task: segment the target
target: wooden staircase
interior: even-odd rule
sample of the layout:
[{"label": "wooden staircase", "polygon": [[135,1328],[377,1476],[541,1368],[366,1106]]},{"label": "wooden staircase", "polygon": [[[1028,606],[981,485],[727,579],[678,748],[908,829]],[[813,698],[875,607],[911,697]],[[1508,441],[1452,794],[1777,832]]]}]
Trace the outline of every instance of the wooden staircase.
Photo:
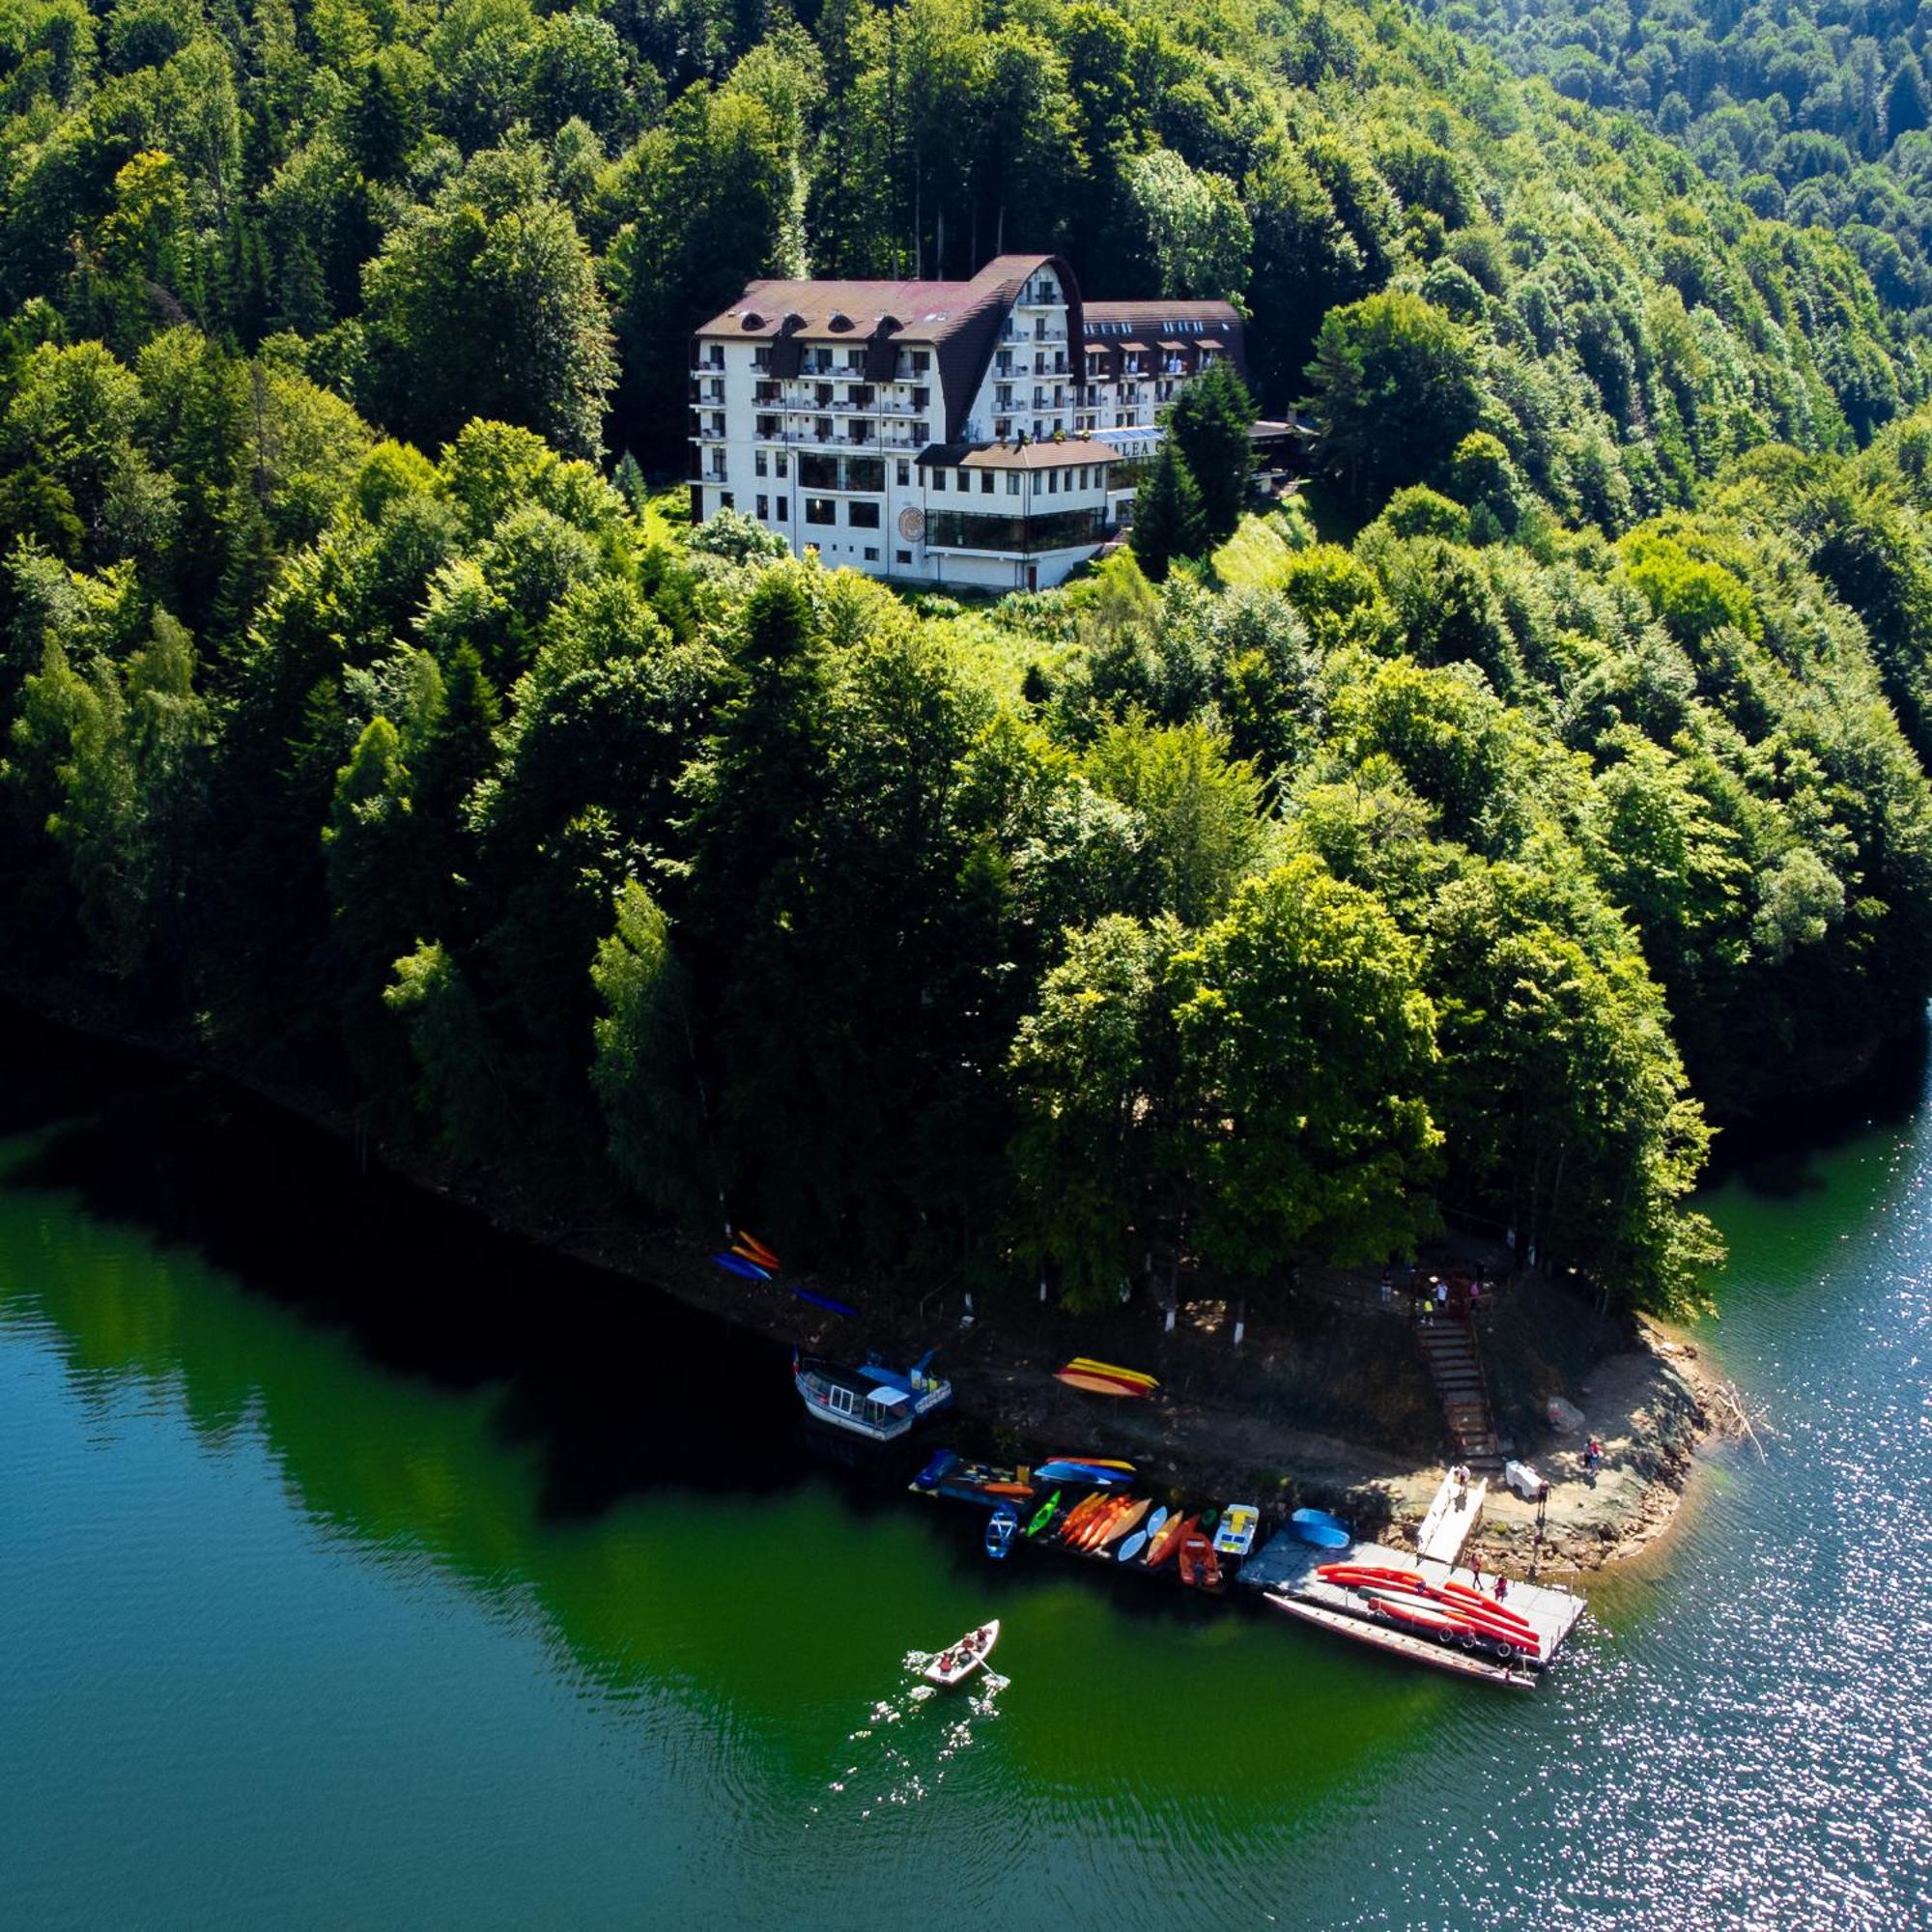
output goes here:
[{"label": "wooden staircase", "polygon": [[1501,1467],[1501,1457],[1474,1330],[1467,1321],[1439,1318],[1416,1330],[1443,1408],[1458,1460],[1474,1469],[1495,1469]]}]

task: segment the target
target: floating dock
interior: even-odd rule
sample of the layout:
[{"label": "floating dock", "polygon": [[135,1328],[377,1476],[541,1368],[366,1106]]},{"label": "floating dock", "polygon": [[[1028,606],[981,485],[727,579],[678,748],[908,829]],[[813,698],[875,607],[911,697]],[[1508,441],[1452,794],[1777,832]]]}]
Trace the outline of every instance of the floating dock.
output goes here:
[{"label": "floating dock", "polygon": [[[1486,1481],[1461,1482],[1452,1474],[1444,1479],[1419,1529],[1415,1555],[1371,1543],[1356,1543],[1345,1553],[1316,1549],[1284,1532],[1254,1553],[1239,1580],[1261,1590],[1269,1603],[1296,1618],[1382,1650],[1459,1674],[1520,1687],[1533,1686],[1536,1674],[1552,1662],[1585,1609],[1583,1599],[1567,1589],[1511,1579],[1503,1604],[1529,1623],[1538,1640],[1538,1657],[1510,1663],[1472,1654],[1429,1637],[1392,1629],[1370,1609],[1371,1600],[1359,1591],[1318,1574],[1340,1559],[1348,1564],[1414,1572],[1432,1584],[1450,1580],[1479,1588],[1478,1573],[1458,1563],[1488,1494]],[[1493,1600],[1493,1574],[1487,1592]]]},{"label": "floating dock", "polygon": [[1437,1642],[1396,1631],[1299,1598],[1270,1594],[1264,1599],[1272,1606],[1295,1618],[1414,1662],[1458,1674],[1533,1691],[1539,1680],[1534,1672],[1453,1650]]},{"label": "floating dock", "polygon": [[[1372,1618],[1359,1592],[1318,1576],[1319,1568],[1338,1562],[1416,1571],[1433,1583],[1450,1579],[1475,1586],[1475,1572],[1370,1543],[1357,1543],[1345,1554],[1312,1548],[1284,1532],[1271,1539],[1244,1567],[1239,1578],[1287,1607],[1289,1603],[1324,1611],[1322,1618],[1304,1618],[1382,1648],[1396,1648],[1380,1638],[1401,1636],[1401,1653],[1451,1668],[1470,1660],[1435,1641],[1394,1632]],[[1566,1589],[1512,1579],[1503,1603],[1529,1622],[1539,1641],[1538,1669],[1552,1662],[1584,1611],[1584,1599]],[[1484,1674],[1511,1679],[1521,1673],[1492,1665]]]},{"label": "floating dock", "polygon": [[[1224,1576],[1258,1592],[1268,1605],[1295,1619],[1397,1657],[1461,1676],[1520,1689],[1533,1689],[1579,1621],[1586,1605],[1572,1590],[1511,1579],[1503,1604],[1526,1622],[1537,1638],[1537,1655],[1507,1658],[1397,1628],[1374,1610],[1374,1598],[1318,1574],[1324,1567],[1342,1564],[1412,1572],[1433,1584],[1452,1580],[1477,1588],[1477,1574],[1458,1561],[1480,1515],[1488,1489],[1483,1481],[1461,1483],[1445,1478],[1418,1532],[1418,1553],[1357,1541],[1344,1550],[1315,1548],[1285,1527],[1254,1549],[1244,1560],[1224,1558]],[[974,1464],[942,1451],[910,1486],[917,1494],[990,1506],[1028,1485],[1030,1471]],[[1090,1562],[1112,1564],[1180,1587],[1172,1564],[1151,1572],[1140,1563],[1117,1565],[1117,1548],[1078,1549],[1047,1537],[1033,1547]],[[1493,1601],[1493,1575],[1483,1593]],[[1022,1525],[1027,1520],[1027,1503],[1019,1503]],[[1069,1484],[1074,1498],[1085,1492]]]}]

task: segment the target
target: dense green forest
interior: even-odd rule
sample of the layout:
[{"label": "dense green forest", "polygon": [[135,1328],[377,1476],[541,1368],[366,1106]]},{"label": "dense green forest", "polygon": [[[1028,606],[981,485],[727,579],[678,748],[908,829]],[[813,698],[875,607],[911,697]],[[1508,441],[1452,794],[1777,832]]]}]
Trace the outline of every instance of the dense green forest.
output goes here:
[{"label": "dense green forest", "polygon": [[[372,1134],[425,1142],[555,1205],[624,1195],[694,1223],[729,1208],[794,1253],[993,1285],[1049,1267],[1070,1300],[1185,1264],[1259,1290],[1303,1256],[1399,1253],[1444,1211],[1479,1217],[1640,1302],[1690,1295],[1713,1241],[1684,1203],[1719,1119],[1842,1074],[1920,1007],[1932,973],[1932,432],[1917,348],[1841,242],[1752,213],[1662,140],[1516,82],[1398,9],[914,4],[534,11],[521,0],[386,7],[14,4],[5,11],[0,183],[0,888],[11,964],[355,1107]],[[1146,573],[1124,553],[1067,589],[968,611],[797,561],[742,518],[682,529],[643,482],[681,464],[689,328],[760,271],[966,272],[996,246],[1064,247],[1092,293],[1236,295],[1250,306],[1261,401],[1309,400],[1322,433],[1316,507],[1244,517],[1211,468]]]},{"label": "dense green forest", "polygon": [[1543,74],[1567,99],[1629,113],[1684,145],[1703,169],[1758,213],[1835,230],[1865,266],[1879,294],[1921,335],[1932,326],[1932,88],[1926,66],[1926,27],[1917,4],[1734,5],[1730,0],[1685,0],[1655,7],[1601,0],[1426,0],[1426,9],[1464,37],[1488,44],[1520,72]]}]

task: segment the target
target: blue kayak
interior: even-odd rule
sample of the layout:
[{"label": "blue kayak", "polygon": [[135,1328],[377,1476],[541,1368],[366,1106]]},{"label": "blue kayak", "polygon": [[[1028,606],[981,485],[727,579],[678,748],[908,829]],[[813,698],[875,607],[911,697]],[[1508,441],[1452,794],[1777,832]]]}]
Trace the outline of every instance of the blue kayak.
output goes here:
[{"label": "blue kayak", "polygon": [[1094,1487],[1126,1487],[1133,1479],[1133,1471],[1072,1460],[1063,1459],[1038,1465],[1035,1472],[1036,1476],[1049,1482],[1084,1483]]},{"label": "blue kayak", "polygon": [[1355,1541],[1350,1527],[1329,1513],[1304,1507],[1293,1512],[1291,1518],[1291,1527],[1299,1539],[1318,1548],[1332,1549],[1346,1549]]},{"label": "blue kayak", "polygon": [[850,1317],[856,1315],[857,1311],[841,1301],[794,1285],[791,1292],[803,1300],[834,1314]]},{"label": "blue kayak", "polygon": [[984,1534],[984,1548],[988,1556],[997,1560],[1005,1559],[1009,1553],[1018,1525],[1017,1512],[1010,1502],[1002,1502],[991,1513]]}]

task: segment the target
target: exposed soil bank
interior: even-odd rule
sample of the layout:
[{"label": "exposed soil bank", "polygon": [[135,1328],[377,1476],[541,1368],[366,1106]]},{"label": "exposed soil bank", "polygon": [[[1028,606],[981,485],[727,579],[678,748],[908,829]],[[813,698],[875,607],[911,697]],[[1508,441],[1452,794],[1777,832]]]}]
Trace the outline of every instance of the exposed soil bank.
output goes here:
[{"label": "exposed soil bank", "polygon": [[[857,1321],[830,1315],[791,1296],[785,1283],[753,1283],[719,1270],[710,1243],[612,1211],[590,1227],[547,1202],[453,1166],[420,1148],[362,1147],[352,1119],[323,1093],[249,1079],[181,1039],[113,1025],[68,990],[13,984],[6,988],[28,1014],[188,1070],[213,1073],[349,1143],[414,1185],[463,1205],[496,1228],[670,1294],[782,1345],[858,1358],[869,1348],[903,1358],[939,1344],[959,1411],[936,1426],[942,1436],[1019,1462],[1060,1452],[1131,1456],[1153,1485],[1284,1509],[1307,1502],[1343,1509],[1368,1533],[1404,1545],[1445,1474],[1443,1419],[1406,1318],[1382,1308],[1374,1276],[1312,1269],[1282,1309],[1251,1317],[1238,1349],[1232,1339],[1239,1312],[1214,1300],[1183,1303],[1172,1334],[1143,1298],[1103,1316],[1067,1317],[1049,1304],[1007,1297],[980,1303],[970,1323],[961,1292],[914,1279],[797,1277],[860,1308]],[[1568,1394],[1606,1451],[1594,1484],[1580,1466],[1584,1435],[1522,1440],[1516,1450],[1552,1484],[1540,1544],[1533,1511],[1492,1483],[1491,1505],[1470,1555],[1513,1573],[1594,1570],[1646,1547],[1670,1520],[1694,1468],[1694,1448],[1711,1424],[1694,1345],[1647,1328],[1635,1349],[1603,1357]],[[1064,1388],[1050,1372],[1076,1351],[1127,1362],[1160,1377],[1162,1392],[1151,1402],[1109,1401]]]}]

